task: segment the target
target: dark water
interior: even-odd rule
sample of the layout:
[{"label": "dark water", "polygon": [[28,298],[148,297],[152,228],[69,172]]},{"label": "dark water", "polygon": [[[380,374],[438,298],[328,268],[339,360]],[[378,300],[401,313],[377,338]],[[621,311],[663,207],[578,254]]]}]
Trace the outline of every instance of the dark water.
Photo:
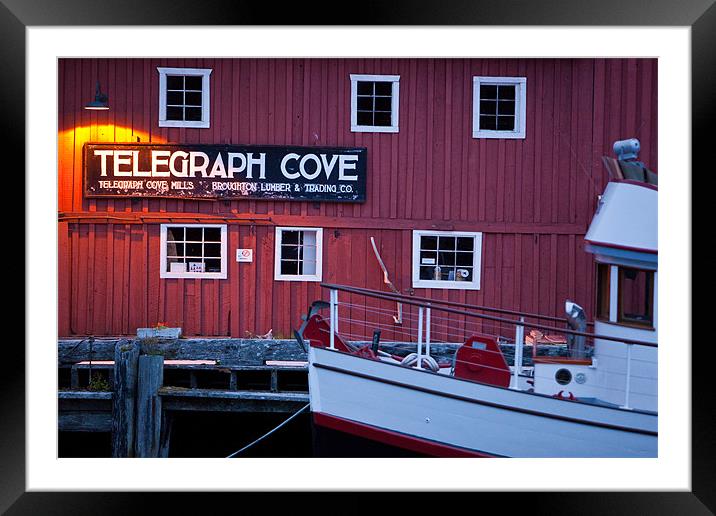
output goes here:
[{"label": "dark water", "polygon": [[[291,414],[259,413],[175,412],[170,442],[169,457],[209,457],[216,458],[225,457],[249,444],[289,418]],[[306,411],[295,418],[266,438],[239,455],[239,457],[313,457],[313,447],[310,412]],[[69,432],[59,432],[58,441],[58,452],[60,457],[111,457],[111,433]]]}]

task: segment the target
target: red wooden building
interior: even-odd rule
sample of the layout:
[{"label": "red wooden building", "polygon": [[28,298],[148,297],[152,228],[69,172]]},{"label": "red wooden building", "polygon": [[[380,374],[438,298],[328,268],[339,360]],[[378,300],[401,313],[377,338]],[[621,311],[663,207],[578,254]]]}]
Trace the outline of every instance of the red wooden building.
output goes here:
[{"label": "red wooden building", "polygon": [[[592,314],[594,266],[582,240],[607,179],[600,156],[611,155],[611,144],[619,139],[638,137],[642,146],[640,157],[653,171],[657,169],[657,61],[655,59],[59,59],[58,180],[59,181],[59,336],[135,334],[137,328],[162,322],[183,327],[184,335],[243,337],[271,330],[286,337],[313,300],[325,297],[320,281],[384,289],[383,276],[368,239],[373,237],[397,289],[417,295],[560,316],[567,297],[583,305]],[[232,196],[199,196],[196,188],[188,183],[208,176],[224,186],[240,179],[262,188],[264,165],[268,175],[278,173],[270,162],[274,152],[281,152],[282,183],[292,189],[293,177],[309,184],[321,168],[332,170],[337,181],[343,148],[355,153],[340,172],[360,193],[354,200],[332,198],[332,186],[311,187],[322,193],[315,198],[287,199],[290,193],[261,197],[234,189]],[[108,97],[108,110],[86,110],[98,83]],[[171,195],[155,190],[161,181],[196,189]],[[236,151],[229,157],[237,175],[232,178],[228,162],[216,163],[216,155]],[[152,170],[137,164],[140,152],[157,151],[146,161]],[[237,250],[251,250],[251,261],[238,261]],[[305,147],[316,147],[311,159]]]}]

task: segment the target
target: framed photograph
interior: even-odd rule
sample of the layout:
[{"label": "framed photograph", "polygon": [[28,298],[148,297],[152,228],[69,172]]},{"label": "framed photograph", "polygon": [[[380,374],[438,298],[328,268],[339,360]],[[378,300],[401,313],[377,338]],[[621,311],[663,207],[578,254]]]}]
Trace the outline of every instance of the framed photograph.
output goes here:
[{"label": "framed photograph", "polygon": [[[27,364],[4,377],[0,510],[13,514],[115,512],[137,502],[138,491],[531,491],[523,503],[559,514],[714,512],[709,365],[692,345],[690,258],[691,159],[705,155],[707,112],[713,108],[716,7],[707,1],[647,9],[631,1],[597,7],[589,2],[545,3],[528,11],[512,3],[381,8],[369,19],[361,12],[352,27],[336,26],[327,14],[313,21],[293,7],[278,13],[253,5],[248,20],[240,5],[224,3],[202,11],[185,3],[151,2],[134,9],[112,4],[7,1],[0,8],[6,83],[0,97],[12,129],[5,132],[6,148],[26,163],[27,335],[24,348],[8,345],[9,360]],[[628,328],[621,338],[655,348],[638,333],[659,329],[658,428],[638,428],[658,442],[629,441],[624,447],[652,450],[633,459],[569,455],[569,437],[541,445],[556,452],[507,460],[476,459],[513,454],[471,453],[468,458],[412,459],[352,455],[337,459],[276,454],[270,458],[181,458],[162,455],[162,438],[143,435],[150,411],[138,425],[106,418],[122,387],[113,385],[95,425],[132,424],[124,449],[138,450],[143,438],[154,447],[150,459],[64,456],[58,452],[58,385],[117,379],[92,358],[59,377],[56,346],[106,346],[105,362],[121,360],[135,327],[180,326],[183,335],[229,339],[262,338],[275,360],[284,360],[276,345],[300,347],[290,332],[302,323],[295,313],[272,317],[271,310],[330,298],[326,285],[347,285],[350,277],[359,279],[408,326],[413,318],[423,345],[424,300],[478,306],[483,301],[525,299],[519,309],[564,306],[558,293],[587,292],[589,319],[594,311]],[[634,167],[644,170],[641,182],[650,185],[650,162],[664,170],[659,208],[660,275],[641,247],[621,246],[618,264],[607,261],[602,239],[587,237],[590,220],[611,200],[598,195],[608,180],[598,149],[638,136],[642,152],[634,157],[623,147],[620,184],[634,186]],[[595,362],[533,362],[555,384],[539,394],[548,399],[590,396]],[[609,403],[632,412],[633,419],[600,426],[613,429],[657,410],[657,399],[641,400],[649,356],[629,355],[638,375]],[[551,178],[518,185],[526,161],[539,163]],[[595,192],[588,202],[559,204],[561,188],[580,196],[579,180]],[[38,255],[56,249],[57,267],[32,269]],[[500,339],[474,342],[471,353],[499,352]],[[517,385],[519,375],[507,366],[500,380],[464,379]],[[557,337],[547,329],[531,334],[534,349]],[[345,421],[313,415],[331,431],[343,429]],[[420,451],[445,451],[444,444],[423,438]],[[604,265],[595,272],[591,262],[574,256],[589,251]],[[372,326],[359,342],[378,349]],[[543,280],[559,286],[542,302]],[[575,325],[560,345],[577,345]],[[361,293],[349,289],[336,295],[343,303]],[[194,389],[203,377],[192,372],[185,388]],[[418,349],[416,368],[433,368]],[[433,342],[450,342],[450,336],[434,329]],[[440,417],[421,417],[421,426],[439,425]],[[480,170],[475,182],[454,170]],[[384,236],[373,250],[367,243],[372,235]],[[391,291],[385,265],[401,291]],[[355,435],[373,435],[357,421]],[[384,343],[399,338],[382,327]],[[541,147],[532,143],[541,134],[551,142]],[[451,404],[472,394],[453,392]],[[412,87],[424,71],[426,87]],[[242,433],[237,451],[252,440]],[[284,385],[272,377],[268,392]],[[356,389],[377,402],[385,397]],[[520,291],[520,273],[531,286]],[[350,318],[342,330],[356,331]]]}]

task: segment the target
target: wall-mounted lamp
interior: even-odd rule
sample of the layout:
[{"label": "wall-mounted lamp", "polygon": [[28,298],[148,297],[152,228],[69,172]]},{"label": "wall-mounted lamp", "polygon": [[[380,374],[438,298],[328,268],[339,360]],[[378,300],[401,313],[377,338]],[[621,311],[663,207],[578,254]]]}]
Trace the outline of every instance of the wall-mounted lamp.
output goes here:
[{"label": "wall-mounted lamp", "polygon": [[94,101],[90,102],[85,105],[85,109],[90,110],[109,110],[108,100],[108,96],[101,93],[99,79],[96,85],[96,90],[95,97]]}]

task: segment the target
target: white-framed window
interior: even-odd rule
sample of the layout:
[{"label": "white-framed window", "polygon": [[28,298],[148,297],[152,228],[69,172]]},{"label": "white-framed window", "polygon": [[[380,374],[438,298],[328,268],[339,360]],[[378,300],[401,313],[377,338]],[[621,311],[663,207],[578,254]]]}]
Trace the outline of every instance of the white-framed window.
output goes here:
[{"label": "white-framed window", "polygon": [[210,128],[210,80],[211,69],[181,68],[174,68],[158,67],[159,77],[159,127]]},{"label": "white-framed window", "polygon": [[473,138],[525,139],[526,131],[526,77],[473,77]]},{"label": "white-framed window", "polygon": [[399,85],[400,75],[365,75],[351,74],[351,132],[382,132],[397,133],[399,129]]},{"label": "white-framed window", "polygon": [[323,232],[322,228],[302,227],[277,227],[275,235],[275,280],[288,281],[322,281],[322,252]]},{"label": "white-framed window", "polygon": [[160,259],[161,267],[160,278],[189,278],[212,279],[227,279],[227,226],[219,224],[161,224],[161,236],[160,240],[161,250]]},{"label": "white-framed window", "polygon": [[482,233],[473,232],[413,230],[413,239],[412,286],[418,288],[465,289],[476,290],[480,288],[480,280],[482,245]]}]

